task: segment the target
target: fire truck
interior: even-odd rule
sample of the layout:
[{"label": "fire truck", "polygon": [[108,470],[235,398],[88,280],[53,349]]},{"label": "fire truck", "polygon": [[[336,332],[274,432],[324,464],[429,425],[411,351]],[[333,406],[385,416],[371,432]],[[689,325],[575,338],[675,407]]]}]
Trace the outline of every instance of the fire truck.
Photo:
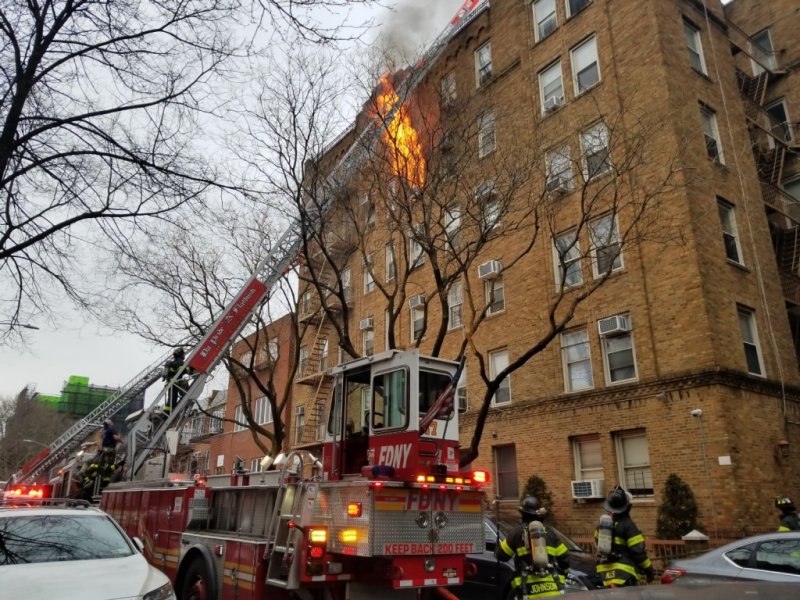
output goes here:
[{"label": "fire truck", "polygon": [[141,540],[146,558],[170,577],[182,600],[293,598],[357,599],[378,597],[415,598],[428,596],[445,586],[463,583],[467,554],[483,550],[484,473],[458,471],[458,412],[452,408],[452,396],[461,368],[454,362],[419,355],[416,350],[394,350],[336,366],[321,459],[302,451],[290,452],[266,472],[240,473],[198,481],[137,481],[112,484],[103,491],[101,506],[131,534]]}]

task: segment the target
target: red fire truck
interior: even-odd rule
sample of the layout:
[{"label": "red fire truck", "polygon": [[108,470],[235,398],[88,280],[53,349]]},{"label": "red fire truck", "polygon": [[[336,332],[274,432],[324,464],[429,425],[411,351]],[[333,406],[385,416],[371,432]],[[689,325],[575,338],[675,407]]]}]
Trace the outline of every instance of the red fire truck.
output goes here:
[{"label": "red fire truck", "polygon": [[112,485],[103,492],[102,505],[131,535],[141,539],[147,559],[169,575],[181,600],[295,598],[342,600],[379,597],[420,598],[446,586],[463,583],[467,554],[483,550],[484,473],[458,471],[458,415],[451,403],[461,368],[455,362],[422,356],[415,350],[394,350],[335,367],[335,383],[324,436],[321,460],[304,451],[293,451],[265,472],[241,473],[199,481],[126,482]]}]

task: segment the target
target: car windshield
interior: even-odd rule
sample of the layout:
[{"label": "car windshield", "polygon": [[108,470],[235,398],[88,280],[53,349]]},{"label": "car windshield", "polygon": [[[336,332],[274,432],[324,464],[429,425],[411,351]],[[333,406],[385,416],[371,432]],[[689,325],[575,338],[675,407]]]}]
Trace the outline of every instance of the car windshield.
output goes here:
[{"label": "car windshield", "polygon": [[134,551],[130,544],[109,518],[104,515],[53,515],[13,516],[0,518],[0,565],[116,558],[131,556]]},{"label": "car windshield", "polygon": [[[546,525],[547,528],[552,530],[561,541],[567,546],[568,550],[578,552],[584,552],[584,549],[575,541],[570,538],[565,534],[552,525]],[[519,524],[519,521],[515,522],[501,519],[500,521],[492,521],[500,531],[500,538],[502,539],[506,537],[515,526]],[[485,536],[489,539],[489,535]]]}]

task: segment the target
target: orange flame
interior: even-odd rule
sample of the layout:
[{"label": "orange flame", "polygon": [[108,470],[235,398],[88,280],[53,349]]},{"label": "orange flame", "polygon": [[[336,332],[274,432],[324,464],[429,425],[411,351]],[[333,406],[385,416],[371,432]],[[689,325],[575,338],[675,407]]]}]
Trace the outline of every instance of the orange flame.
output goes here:
[{"label": "orange flame", "polygon": [[413,127],[409,110],[405,104],[401,104],[396,110],[394,114],[390,117],[391,112],[400,100],[387,74],[381,78],[381,91],[377,96],[377,107],[378,113],[386,124],[384,139],[389,151],[389,158],[393,174],[403,178],[415,189],[421,189],[425,182],[425,173],[426,163],[417,131]]}]

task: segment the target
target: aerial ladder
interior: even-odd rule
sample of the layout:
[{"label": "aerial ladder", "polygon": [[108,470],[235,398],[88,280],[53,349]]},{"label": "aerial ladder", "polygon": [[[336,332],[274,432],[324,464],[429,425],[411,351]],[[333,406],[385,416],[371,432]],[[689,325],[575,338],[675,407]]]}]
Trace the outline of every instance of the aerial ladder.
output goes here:
[{"label": "aerial ladder", "polygon": [[[190,416],[189,410],[202,392],[208,380],[267,293],[288,273],[301,254],[306,239],[321,223],[341,189],[377,142],[403,103],[399,101],[384,115],[376,115],[357,137],[335,166],[327,173],[318,194],[323,200],[317,204],[309,203],[303,208],[304,214],[295,218],[266,256],[258,263],[251,276],[203,337],[187,355],[185,365],[169,380],[153,402],[138,418],[129,430],[126,444],[128,477],[134,478],[154,451],[168,453],[167,432],[180,427]],[[36,481],[76,450],[91,433],[142,394],[162,377],[164,365],[169,357],[168,353],[142,371],[115,394],[67,430],[23,469],[17,476],[19,482]],[[454,35],[489,5],[488,0],[468,0],[457,17],[431,44],[421,60],[404,80],[398,92],[402,99],[416,88]],[[157,417],[165,400],[169,398],[175,385],[185,386],[185,377],[190,374],[191,383],[177,406],[173,407],[166,419]]]}]

